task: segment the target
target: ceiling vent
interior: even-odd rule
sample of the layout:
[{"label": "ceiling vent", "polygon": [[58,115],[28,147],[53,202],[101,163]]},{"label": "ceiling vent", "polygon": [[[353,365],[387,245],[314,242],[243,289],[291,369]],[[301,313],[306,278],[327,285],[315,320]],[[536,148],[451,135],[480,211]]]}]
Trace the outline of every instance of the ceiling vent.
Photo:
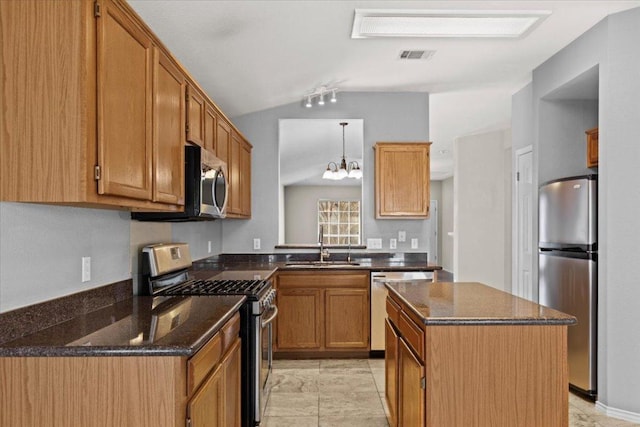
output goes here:
[{"label": "ceiling vent", "polygon": [[429,50],[404,50],[400,52],[399,59],[404,60],[429,60],[435,53],[435,51]]}]

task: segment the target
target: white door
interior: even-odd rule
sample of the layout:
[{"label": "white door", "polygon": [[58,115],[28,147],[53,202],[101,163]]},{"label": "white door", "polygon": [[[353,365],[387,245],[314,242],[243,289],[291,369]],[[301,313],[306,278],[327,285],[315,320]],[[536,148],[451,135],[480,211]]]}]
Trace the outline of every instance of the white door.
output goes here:
[{"label": "white door", "polygon": [[438,242],[438,204],[437,200],[430,200],[430,229],[428,257],[428,262],[434,264],[439,265]]},{"label": "white door", "polygon": [[513,291],[515,295],[531,300],[533,299],[533,286],[532,282],[533,254],[534,247],[533,240],[533,214],[532,210],[533,184],[532,155],[532,147],[527,147],[516,152],[516,228],[516,282]]}]

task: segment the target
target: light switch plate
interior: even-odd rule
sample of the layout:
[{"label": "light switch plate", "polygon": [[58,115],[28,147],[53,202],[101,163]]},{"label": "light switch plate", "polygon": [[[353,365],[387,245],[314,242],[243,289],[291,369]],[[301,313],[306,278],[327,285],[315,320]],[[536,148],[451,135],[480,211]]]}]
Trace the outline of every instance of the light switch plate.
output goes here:
[{"label": "light switch plate", "polygon": [[207,249],[208,253],[211,253],[212,249],[212,242],[210,241],[208,241],[207,245]]},{"label": "light switch plate", "polygon": [[391,238],[390,241],[390,249],[396,249],[397,247],[397,239],[393,238]]},{"label": "light switch plate", "polygon": [[405,242],[406,240],[406,231],[399,231],[398,234],[398,241],[401,242]]},{"label": "light switch plate", "polygon": [[82,282],[87,282],[91,280],[91,257],[82,257]]},{"label": "light switch plate", "polygon": [[367,239],[367,248],[370,249],[382,249],[382,239],[380,238],[369,238],[371,239]]},{"label": "light switch plate", "polygon": [[253,241],[253,249],[255,250],[259,250],[261,247],[261,239],[259,238],[254,238]]},{"label": "light switch plate", "polygon": [[412,238],[411,241],[411,249],[418,249],[418,238]]}]

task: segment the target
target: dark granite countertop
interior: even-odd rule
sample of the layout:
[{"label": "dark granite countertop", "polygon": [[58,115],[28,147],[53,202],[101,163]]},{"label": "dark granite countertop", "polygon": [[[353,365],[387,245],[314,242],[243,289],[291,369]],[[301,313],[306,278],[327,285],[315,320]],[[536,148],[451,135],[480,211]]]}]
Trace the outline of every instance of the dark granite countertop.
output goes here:
[{"label": "dark granite countertop", "polygon": [[151,356],[155,355],[170,356],[191,356],[219,330],[237,311],[245,300],[244,296],[205,296],[181,297],[133,297],[82,315],[15,340],[0,344],[0,356]]},{"label": "dark granite countertop", "polygon": [[470,282],[459,283],[441,282],[413,282],[401,283],[395,282],[385,284],[387,288],[403,302],[428,325],[454,325],[473,324],[477,325],[496,324],[552,324],[569,325],[577,323],[575,317],[512,295],[480,283]]},{"label": "dark granite countertop", "polygon": [[[319,252],[288,254],[284,253],[270,254],[224,254],[207,258],[194,262],[192,272],[195,277],[200,279],[211,278],[222,278],[214,276],[221,272],[231,275],[234,271],[238,272],[245,271],[268,278],[268,272],[274,273],[278,271],[313,269],[366,270],[377,271],[431,271],[442,270],[441,266],[428,263],[426,253],[378,253],[356,252],[351,254],[352,264],[344,264],[347,259],[347,252],[338,252],[332,253],[328,263],[322,266],[309,264],[319,259]],[[337,263],[331,265],[332,261]]]}]

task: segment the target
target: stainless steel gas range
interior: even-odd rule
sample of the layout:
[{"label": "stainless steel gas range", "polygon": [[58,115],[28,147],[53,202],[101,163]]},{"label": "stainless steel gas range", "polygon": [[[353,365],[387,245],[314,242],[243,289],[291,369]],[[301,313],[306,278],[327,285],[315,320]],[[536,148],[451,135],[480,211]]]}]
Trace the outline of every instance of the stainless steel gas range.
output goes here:
[{"label": "stainless steel gas range", "polygon": [[149,245],[143,249],[143,292],[154,296],[181,295],[243,295],[248,299],[241,308],[242,370],[242,427],[260,426],[269,391],[269,376],[271,371],[273,351],[272,346],[272,323],[278,312],[275,302],[275,291],[271,282],[260,277],[246,278],[247,273],[226,271],[203,280],[190,278],[188,272],[192,264],[188,245],[183,243]]}]

